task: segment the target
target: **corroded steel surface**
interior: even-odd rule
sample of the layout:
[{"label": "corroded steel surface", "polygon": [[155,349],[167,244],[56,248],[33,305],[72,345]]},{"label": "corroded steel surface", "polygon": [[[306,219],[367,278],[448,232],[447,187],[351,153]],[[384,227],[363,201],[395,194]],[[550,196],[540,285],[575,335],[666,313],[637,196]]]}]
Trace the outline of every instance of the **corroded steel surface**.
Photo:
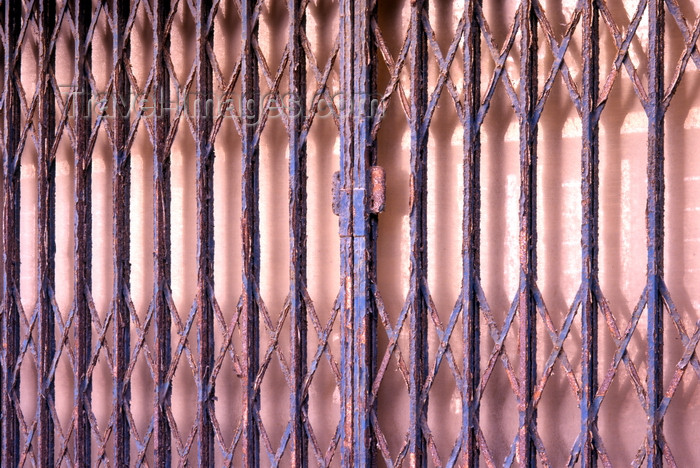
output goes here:
[{"label": "corroded steel surface", "polygon": [[[447,50],[439,44],[428,0],[411,0],[407,31],[393,56],[380,28],[377,0],[339,0],[339,29],[326,63],[318,63],[306,32],[309,0],[287,0],[287,41],[277,69],[271,68],[259,42],[265,0],[232,1],[240,28],[240,55],[228,77],[223,73],[213,47],[220,0],[65,0],[6,0],[2,2],[3,89],[1,98],[3,175],[3,262],[1,410],[1,465],[88,466],[98,461],[123,466],[151,463],[161,468],[189,458],[201,466],[269,464],[371,466],[381,459],[388,466],[551,465],[538,426],[538,404],[556,365],[561,368],[578,406],[578,434],[570,451],[568,466],[609,466],[610,458],[597,424],[601,405],[622,366],[646,415],[645,439],[632,462],[637,466],[677,465],[664,433],[663,419],[687,369],[700,376],[697,348],[700,327],[687,331],[664,280],[664,117],[690,61],[700,68],[700,20],[688,26],[677,0],[641,0],[625,29],[618,26],[606,0],[580,0],[558,36],[539,0],[521,0],[499,46],[484,15],[484,0],[467,0]],[[646,284],[625,330],[611,310],[599,282],[599,124],[615,81],[625,73],[648,118]],[[559,77],[581,121],[581,283],[560,328],[555,327],[537,283],[538,124],[555,82]],[[482,127],[499,85],[517,117],[519,132],[518,289],[501,325],[488,304],[480,279]],[[463,137],[462,273],[459,296],[449,314],[438,315],[428,284],[428,135],[441,96],[455,109]],[[307,140],[323,99],[338,133],[340,169],[328,183],[338,221],[340,282],[336,299],[328,315],[316,312],[307,285],[307,260],[316,246],[307,244]],[[389,201],[386,170],[378,165],[378,135],[393,98],[405,115],[410,137],[409,277],[403,306],[395,318],[387,311],[377,284],[377,247],[380,217]],[[233,312],[222,311],[215,294],[214,149],[224,116],[206,111],[218,88],[228,100],[238,91],[241,105],[232,125],[241,141],[241,296]],[[261,296],[260,184],[262,134],[274,105],[289,102],[281,117],[288,138],[289,288],[281,312],[271,314]],[[172,291],[171,214],[171,151],[182,122],[192,135],[196,165],[196,297],[186,315],[176,309]],[[149,310],[139,315],[131,301],[131,149],[140,126],[152,144],[153,279]],[[113,295],[106,315],[97,314],[93,295],[92,162],[99,131],[105,131],[111,153]],[[74,153],[74,302],[66,314],[58,309],[56,297],[56,152],[65,133]],[[20,164],[28,137],[36,146],[36,307],[24,311],[20,295]],[[501,365],[517,404],[517,431],[505,460],[495,459],[480,425],[480,404],[496,367]],[[427,418],[438,373],[442,368],[458,390],[460,430],[446,457],[439,449]],[[380,420],[380,386],[394,364],[408,396],[408,427],[398,450],[390,446]],[[327,361],[338,398],[338,426],[324,447],[309,416],[310,387],[321,361]],[[107,87],[111,118],[102,113],[86,119],[96,87],[92,43],[102,16],[110,32],[112,49]],[[273,441],[263,423],[261,389],[272,361],[279,361],[284,385],[279,391],[289,403],[281,438]],[[216,407],[216,379],[229,361],[240,385],[240,414],[231,440],[222,436],[221,421],[232,416]],[[174,19],[183,9],[194,19],[195,39],[193,65],[184,80],[174,71],[171,43]],[[178,428],[171,404],[176,371],[186,366],[193,376],[196,393],[193,429]],[[144,360],[153,384],[152,409],[146,431],[138,432],[132,411],[132,379],[137,360]],[[132,36],[139,8],[143,9],[152,34],[152,68],[141,87],[132,70]],[[93,406],[94,374],[97,360],[106,360],[111,371],[111,411],[106,427],[99,427]],[[73,372],[73,412],[69,423],[61,425],[56,408],[56,368],[62,358]],[[72,40],[73,92],[63,95],[56,80],[57,39],[63,27]],[[34,358],[37,382],[35,419],[21,412],[20,377],[26,354]],[[670,80],[664,73],[665,30],[669,21],[676,24],[686,45]],[[36,40],[38,78],[34,95],[22,87],[23,49],[29,35]],[[628,52],[645,13],[649,20],[646,71],[637,70]],[[646,310],[646,383],[627,349]],[[679,362],[670,362],[664,352],[664,319],[670,319],[684,349]],[[574,80],[565,59],[575,32],[581,31],[582,84]],[[610,71],[601,76],[601,29],[609,30],[616,49]],[[581,331],[580,363],[572,363],[563,346],[575,326]],[[610,363],[599,354],[599,333],[609,332],[615,347]],[[126,109],[133,92],[153,95],[153,108]],[[176,104],[194,94],[200,110],[193,117]],[[511,78],[506,62],[517,48],[519,83]],[[508,356],[505,345],[507,335],[517,335],[517,356]],[[339,94],[329,90],[332,70],[339,76]],[[333,334],[339,335],[339,356],[329,346]],[[386,89],[379,89],[378,72],[389,75]],[[543,68],[542,49],[551,51],[551,61]],[[462,54],[459,81],[452,66]],[[551,347],[538,344],[538,326]],[[401,349],[399,337],[408,335],[407,351]],[[429,329],[438,339],[431,352]],[[490,73],[481,63],[493,59]]]}]

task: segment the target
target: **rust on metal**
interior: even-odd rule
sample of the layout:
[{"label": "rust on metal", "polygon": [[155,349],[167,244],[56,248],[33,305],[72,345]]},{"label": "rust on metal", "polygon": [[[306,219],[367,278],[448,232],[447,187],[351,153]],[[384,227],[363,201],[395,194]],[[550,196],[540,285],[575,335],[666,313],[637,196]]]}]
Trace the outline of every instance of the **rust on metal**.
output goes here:
[{"label": "rust on metal", "polygon": [[336,216],[340,216],[341,200],[341,193],[340,176],[340,172],[336,171],[333,175],[331,184],[332,198],[332,211]]},{"label": "rust on metal", "polygon": [[408,299],[410,344],[409,355],[409,420],[408,443],[409,463],[411,467],[426,467],[428,460],[426,437],[422,423],[427,400],[422,394],[428,372],[428,299],[425,295],[423,285],[427,283],[428,265],[428,235],[427,231],[428,197],[428,142],[422,131],[422,125],[428,111],[428,39],[422,19],[428,12],[428,0],[411,1],[411,15],[409,56],[411,89],[409,124],[411,137],[410,172],[410,189],[410,266],[409,295]]},{"label": "rust on metal", "polygon": [[518,332],[519,344],[518,392],[519,428],[517,439],[516,460],[522,466],[534,466],[537,462],[537,451],[535,447],[534,432],[537,416],[533,395],[537,378],[536,343],[536,307],[533,295],[534,283],[537,271],[535,250],[537,243],[536,210],[537,125],[533,118],[537,101],[538,71],[537,19],[532,0],[523,0],[520,6],[520,47],[522,51],[520,61],[520,74],[521,78],[519,98],[520,112],[518,116],[520,132],[520,172],[519,241],[520,281],[517,303],[517,309],[520,319],[520,324]]},{"label": "rust on metal", "polygon": [[131,329],[130,304],[130,203],[131,183],[130,177],[131,161],[128,144],[130,121],[128,104],[130,100],[131,90],[127,66],[130,54],[130,38],[126,29],[129,13],[129,3],[117,0],[112,0],[109,9],[114,27],[112,36],[113,56],[113,87],[114,91],[113,104],[112,186],[113,220],[113,264],[114,272],[113,295],[111,308],[114,316],[113,351],[114,366],[113,373],[113,391],[112,412],[114,420],[115,434],[113,445],[114,461],[117,466],[128,466],[131,460],[130,445],[131,445],[129,416],[130,410],[131,390],[130,379],[127,374],[130,361],[131,345],[130,333]]},{"label": "rust on metal", "polygon": [[154,324],[155,372],[153,430],[154,464],[160,468],[171,465],[171,433],[169,411],[171,400],[171,381],[169,376],[171,363],[171,309],[169,300],[171,284],[171,203],[170,146],[168,142],[168,135],[170,131],[170,76],[167,63],[167,52],[170,46],[168,19],[170,12],[170,0],[155,0],[153,6],[153,34],[154,40],[153,63],[154,74],[153,81],[153,93],[155,106],[158,111],[154,114],[153,163],[153,208],[154,230],[153,275],[153,296],[151,304]]},{"label": "rust on metal", "polygon": [[211,0],[198,0],[196,4],[196,50],[195,92],[198,104],[195,129],[196,162],[197,224],[197,294],[196,299],[197,317],[197,345],[198,357],[196,382],[198,387],[196,425],[198,448],[197,458],[199,466],[211,466],[215,464],[215,445],[214,424],[212,419],[215,384],[212,380],[212,373],[214,366],[214,252],[214,148],[210,141],[214,115],[208,103],[213,100],[213,75],[209,52],[213,46],[214,32],[214,23],[209,21],[212,4]]},{"label": "rust on metal", "polygon": [[371,197],[370,202],[370,211],[375,214],[383,212],[385,208],[386,198],[386,176],[384,168],[380,166],[371,166],[370,171]]},{"label": "rust on metal", "polygon": [[92,138],[92,122],[88,117],[91,113],[90,105],[93,88],[90,79],[92,44],[88,36],[93,15],[92,2],[88,0],[74,0],[73,11],[77,34],[75,42],[75,59],[74,81],[76,85],[74,162],[75,169],[74,264],[75,273],[74,284],[74,308],[76,320],[74,339],[75,347],[74,388],[74,460],[77,465],[84,466],[91,464],[92,427],[89,409],[92,390],[92,380],[88,370],[92,354],[92,337],[93,309],[90,298],[92,285],[92,149],[94,142]]},{"label": "rust on metal", "polygon": [[242,396],[243,413],[241,442],[243,451],[243,464],[248,467],[258,466],[260,442],[257,424],[260,406],[259,389],[254,385],[258,375],[260,326],[258,301],[260,274],[260,243],[259,220],[259,146],[256,140],[256,127],[253,123],[258,122],[260,97],[258,59],[254,46],[258,32],[257,2],[253,0],[241,0],[241,41],[242,45],[241,72],[242,81],[241,88],[242,97],[246,103],[245,113],[241,115],[242,125],[242,197],[241,234],[243,267],[242,272],[242,308],[240,321],[241,325],[243,376],[241,384],[243,389]]},{"label": "rust on metal", "polygon": [[290,316],[290,347],[291,361],[289,378],[290,382],[290,424],[291,428],[290,443],[291,465],[296,468],[306,466],[308,458],[308,438],[304,423],[305,416],[308,412],[308,403],[303,387],[304,378],[308,371],[307,334],[307,311],[313,304],[307,303],[308,293],[306,289],[306,266],[307,248],[306,225],[307,198],[306,193],[307,159],[306,141],[302,139],[302,131],[306,106],[306,56],[301,35],[307,23],[303,0],[288,0],[288,12],[290,20],[289,33],[289,93],[295,97],[295,107],[289,109],[288,133],[289,137],[289,194],[290,280],[289,301]]},{"label": "rust on metal", "polygon": [[[538,405],[553,373],[560,368],[578,405],[578,429],[566,466],[610,466],[612,462],[598,426],[600,410],[616,379],[628,379],[646,416],[645,433],[632,465],[677,466],[664,427],[664,418],[687,370],[700,377],[700,326],[689,331],[664,279],[665,115],[690,63],[700,68],[700,21],[688,24],[678,0],[640,0],[624,28],[618,24],[612,1],[579,0],[559,35],[541,1],[521,0],[499,44],[484,12],[484,0],[466,0],[446,50],[429,0],[411,0],[406,34],[394,41],[384,36],[381,1],[339,0],[338,33],[322,65],[307,34],[308,0],[286,0],[286,44],[275,72],[257,36],[270,10],[265,0],[218,1],[6,0],[1,2],[2,79],[2,185],[3,289],[0,338],[0,465],[5,466],[170,465],[195,461],[198,466],[358,466],[548,466],[552,463],[538,428]],[[624,74],[647,116],[647,281],[625,327],[604,294],[599,275],[600,169],[599,125],[613,88]],[[579,289],[558,328],[544,301],[537,280],[538,123],[558,79],[581,120],[581,256]],[[503,320],[489,305],[481,284],[482,127],[500,86],[519,124],[519,287]],[[445,101],[452,105],[462,131],[462,278],[453,310],[437,311],[428,281],[429,161],[442,155],[428,151],[433,118]],[[273,101],[283,102],[285,90],[292,98],[280,116],[288,139],[289,286],[282,311],[268,311],[261,293],[260,144]],[[329,182],[333,213],[338,216],[339,278],[337,297],[324,324],[309,294],[307,259],[318,253],[306,237],[309,213],[307,141],[315,120],[329,115],[339,138],[338,169]],[[220,90],[229,101],[239,92],[241,105],[232,122],[241,140],[241,298],[226,314],[218,304],[215,293],[214,149],[224,120],[209,104]],[[409,203],[409,276],[403,308],[389,312],[377,283],[379,218],[388,200],[386,173],[377,149],[380,138],[399,146],[398,136],[381,132],[393,101],[404,115],[410,132]],[[175,305],[172,277],[171,149],[183,121],[192,133],[196,166],[196,297],[185,322]],[[142,131],[153,146],[153,284],[148,311],[138,312],[131,299],[132,144]],[[111,158],[113,295],[103,320],[93,297],[93,159],[99,132],[106,136]],[[59,310],[56,295],[56,155],[61,140],[72,144],[73,166],[73,303],[68,311]],[[504,461],[495,454],[481,426],[480,406],[497,367],[501,365],[517,405],[518,428]],[[36,265],[19,265],[26,238],[20,227],[21,163],[31,139],[36,153],[36,219]],[[433,387],[441,370],[454,384],[460,404],[459,434],[446,452],[433,436]],[[327,360],[337,396],[337,427],[331,437],[319,437],[310,414],[315,394],[310,389],[321,360]],[[275,442],[264,426],[261,390],[273,361],[279,361],[288,406],[282,436]],[[389,438],[381,391],[393,365],[405,386],[408,427],[397,448]],[[231,361],[240,394],[241,415],[231,436],[225,436],[220,422],[231,415],[217,407],[217,378],[226,359]],[[173,64],[170,34],[181,16],[193,17],[195,39],[192,70],[181,82]],[[192,428],[179,428],[172,405],[174,375],[190,364],[197,390]],[[134,422],[131,381],[138,361],[144,360],[153,380],[152,413],[144,431]],[[97,88],[92,49],[100,27],[109,30],[112,51],[107,57],[106,114],[93,115]],[[93,370],[100,359],[108,362],[112,389],[107,425],[102,428],[93,408]],[[143,20],[153,48],[152,65],[143,84],[132,69],[132,30]],[[215,44],[215,28],[236,28],[240,20],[240,58],[225,78]],[[56,399],[67,390],[57,385],[56,371],[65,362],[73,373],[72,413],[62,426]],[[20,378],[31,360],[36,368],[36,415],[23,414],[27,401]],[[646,322],[645,377],[627,350],[640,324]],[[668,24],[682,37],[682,51],[675,68],[665,73]],[[24,311],[19,284],[26,270],[36,272],[36,304]],[[638,70],[630,52],[646,20],[649,26],[645,70]],[[56,63],[72,63],[71,92],[61,94]],[[683,350],[678,362],[663,347],[670,322]],[[575,363],[564,347],[577,325],[582,339]],[[609,71],[602,74],[601,51],[606,27],[611,45]],[[130,107],[133,95],[152,97],[153,112]],[[199,104],[195,116],[184,113],[180,104],[192,93]],[[507,60],[519,55],[519,83],[512,79]],[[600,352],[601,335],[610,333],[612,359]],[[570,56],[582,63],[580,85],[567,64]],[[37,69],[35,92],[23,88],[23,78]],[[63,34],[73,46],[67,61],[57,43]],[[516,334],[518,356],[509,356],[504,343]],[[570,46],[580,30],[581,50]]]},{"label": "rust on metal", "polygon": [[481,145],[480,129],[477,123],[481,100],[480,94],[481,78],[481,40],[478,19],[478,12],[482,5],[482,0],[471,0],[465,3],[464,59],[465,99],[464,106],[466,118],[463,122],[463,170],[464,196],[462,230],[462,266],[461,309],[463,324],[462,337],[465,347],[463,362],[464,381],[461,389],[462,411],[461,437],[462,443],[460,460],[463,466],[471,468],[479,466],[480,447],[478,443],[479,421],[479,402],[478,389],[480,381],[480,301],[478,291],[480,272],[480,184]]},{"label": "rust on metal", "polygon": [[20,262],[20,169],[22,148],[20,139],[22,111],[18,84],[21,72],[21,58],[19,40],[22,22],[22,5],[17,2],[4,2],[3,9],[4,88],[3,93],[4,126],[3,131],[3,196],[4,200],[2,221],[4,245],[3,268],[2,336],[3,366],[1,380],[2,403],[1,407],[2,421],[2,444],[0,458],[3,466],[15,466],[19,463],[20,447],[20,427],[16,406],[19,401],[20,376],[16,369],[20,348]]}]

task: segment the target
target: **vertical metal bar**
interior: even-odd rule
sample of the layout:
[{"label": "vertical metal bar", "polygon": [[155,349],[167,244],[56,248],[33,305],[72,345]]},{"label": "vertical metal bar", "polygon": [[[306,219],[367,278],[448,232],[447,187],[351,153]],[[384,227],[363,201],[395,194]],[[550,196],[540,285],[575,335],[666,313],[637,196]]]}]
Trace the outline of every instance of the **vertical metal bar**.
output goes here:
[{"label": "vertical metal bar", "polygon": [[198,393],[198,437],[199,446],[198,461],[200,466],[214,466],[214,433],[211,417],[214,388],[209,386],[214,362],[214,321],[213,310],[214,268],[214,146],[209,142],[213,121],[213,97],[212,68],[207,50],[213,47],[213,25],[207,24],[212,0],[200,0],[197,4],[197,18],[196,25],[197,47],[195,62],[197,67],[196,74],[196,96],[198,105],[196,109],[196,138],[197,178],[196,186],[197,196],[197,241],[198,287],[197,293],[198,321],[199,386]]},{"label": "vertical metal bar", "polygon": [[288,0],[288,11],[290,20],[289,33],[290,60],[289,65],[289,191],[290,281],[290,335],[292,367],[292,391],[290,395],[290,419],[292,424],[291,443],[292,466],[297,467],[307,466],[307,457],[308,443],[303,424],[303,414],[307,404],[303,396],[303,381],[307,371],[306,337],[307,333],[306,306],[304,302],[304,292],[306,277],[306,142],[300,140],[306,105],[306,59],[302,41],[302,34],[305,28],[305,14],[301,0]]},{"label": "vertical metal bar", "polygon": [[[374,60],[374,43],[371,36],[371,23],[376,5],[369,0],[354,1],[353,22],[353,94],[345,96],[347,105],[345,111],[352,113],[351,120],[353,124],[353,190],[352,194],[353,250],[353,326],[354,334],[353,377],[354,443],[355,447],[354,466],[370,466],[373,462],[373,449],[369,402],[373,377],[373,366],[375,341],[373,305],[370,296],[370,289],[376,238],[376,215],[372,216],[369,209],[370,187],[370,168],[376,161],[375,141],[371,136],[370,102],[375,92]],[[346,100],[351,96],[351,102]]]},{"label": "vertical metal bar", "polygon": [[130,42],[126,34],[126,24],[129,13],[129,2],[113,0],[111,4],[111,11],[114,28],[112,33],[113,50],[114,95],[113,102],[113,163],[112,186],[113,212],[113,255],[114,277],[113,295],[114,335],[113,408],[115,416],[114,459],[116,466],[129,466],[130,448],[130,435],[127,411],[130,400],[130,383],[126,378],[130,352],[130,316],[127,293],[130,287],[129,201],[130,195],[130,155],[126,148],[129,131],[129,116],[130,86],[125,62],[130,52]]},{"label": "vertical metal bar", "polygon": [[4,349],[4,367],[2,375],[2,466],[17,466],[19,459],[19,422],[16,410],[16,404],[19,400],[19,375],[14,371],[19,352],[19,317],[20,259],[20,172],[21,157],[19,153],[21,113],[19,92],[20,66],[21,53],[18,41],[21,27],[22,5],[18,2],[8,2],[4,6],[5,46],[4,93],[5,97],[4,142],[4,184],[3,229],[4,246],[3,273],[4,277],[2,345]]},{"label": "vertical metal bar", "polygon": [[428,15],[428,0],[417,0],[411,3],[410,54],[411,93],[410,114],[411,142],[410,165],[411,169],[410,180],[411,199],[410,214],[410,281],[411,309],[410,320],[409,423],[409,464],[413,467],[427,467],[426,445],[422,430],[423,410],[426,405],[421,404],[421,394],[427,374],[428,361],[427,326],[427,309],[422,287],[426,279],[428,266],[427,225],[427,137],[423,138],[421,130],[428,100],[427,91],[428,70],[427,63],[427,37],[423,25],[423,15]]},{"label": "vertical metal bar", "polygon": [[155,17],[153,26],[154,42],[154,65],[155,71],[153,88],[155,108],[154,114],[153,169],[154,264],[154,294],[152,307],[155,321],[154,332],[157,368],[154,395],[154,428],[155,464],[159,467],[171,466],[171,433],[167,413],[171,400],[171,393],[167,376],[171,361],[171,315],[166,293],[171,287],[170,218],[170,153],[166,142],[170,127],[169,103],[170,99],[170,80],[165,55],[170,46],[170,38],[166,30],[166,24],[170,9],[170,0],[155,0],[153,8]]},{"label": "vertical metal bar", "polygon": [[341,152],[340,157],[340,200],[341,274],[343,302],[341,313],[341,391],[343,442],[341,449],[341,465],[346,466],[367,466],[372,464],[373,450],[369,400],[374,370],[375,338],[375,316],[369,288],[375,275],[374,261],[376,246],[376,216],[371,214],[369,209],[370,187],[370,168],[376,161],[375,143],[371,135],[371,101],[375,88],[375,65],[372,59],[374,48],[370,25],[377,6],[368,0],[355,1],[341,0],[340,5],[341,114],[340,125]]},{"label": "vertical metal bar", "polygon": [[598,238],[599,178],[598,174],[599,150],[598,132],[600,119],[595,115],[599,89],[599,21],[596,0],[585,0],[583,7],[583,52],[582,127],[582,260],[582,323],[581,327],[582,343],[582,388],[580,408],[581,414],[581,432],[583,436],[581,458],[582,467],[597,467],[597,452],[593,444],[592,436],[596,423],[596,419],[591,410],[597,392],[598,380],[598,306],[595,292],[595,286],[598,280]]},{"label": "vertical metal bar", "polygon": [[352,201],[353,171],[353,128],[352,113],[347,110],[348,102],[352,102],[353,86],[353,2],[349,0],[341,0],[339,5],[340,64],[340,88],[342,102],[340,120],[339,205],[340,267],[342,300],[340,313],[341,319],[341,384],[340,388],[342,437],[341,454],[341,466],[352,466],[354,459],[354,427],[353,372],[354,355],[353,304],[353,243],[352,232],[353,218]]},{"label": "vertical metal bar", "polygon": [[[2,217],[2,225],[3,249],[5,249],[6,230],[5,215],[5,208],[7,204],[5,193],[8,187],[5,176],[6,172],[5,166],[8,160],[9,148],[12,144],[12,137],[7,130],[13,127],[9,124],[12,117],[12,110],[8,103],[10,99],[9,72],[12,67],[9,61],[11,54],[7,52],[15,49],[9,47],[8,20],[9,15],[7,11],[8,2],[4,2],[0,15],[0,20],[3,33],[2,37],[3,59],[3,128],[2,152],[3,158],[3,169],[2,192],[3,196]],[[4,349],[5,337],[3,330],[6,311],[4,300],[7,282],[5,271],[5,263],[3,258],[2,268],[3,290],[3,302],[0,306],[0,344]],[[4,402],[4,390],[6,367],[4,357],[0,362],[0,416],[5,415]],[[0,421],[0,464],[4,461],[5,453],[5,425]]]},{"label": "vertical metal bar", "polygon": [[536,466],[536,452],[532,437],[536,422],[536,410],[533,399],[533,392],[536,381],[536,308],[532,292],[533,284],[536,278],[536,192],[537,126],[532,122],[537,100],[537,22],[532,0],[522,0],[520,18],[521,26],[520,95],[521,112],[519,116],[520,138],[520,198],[519,207],[520,285],[518,310],[520,315],[519,334],[519,432],[517,450],[517,459],[522,466]]},{"label": "vertical metal bar", "polygon": [[464,160],[463,161],[464,196],[463,213],[463,243],[462,256],[463,266],[462,289],[463,338],[464,347],[463,366],[465,378],[462,391],[462,465],[472,468],[479,466],[479,450],[477,438],[477,429],[479,414],[478,390],[480,378],[480,309],[476,284],[480,274],[480,170],[481,148],[480,130],[477,125],[478,114],[480,106],[481,45],[477,9],[481,7],[481,0],[470,0],[464,4],[466,23],[464,45],[465,109],[467,118],[464,126],[463,143]]},{"label": "vertical metal bar", "polygon": [[649,18],[649,86],[647,111],[648,119],[648,156],[647,173],[648,179],[647,202],[647,231],[648,261],[647,265],[648,359],[647,390],[648,394],[647,417],[647,466],[652,467],[661,466],[663,461],[661,444],[662,430],[662,421],[659,408],[664,395],[663,382],[663,301],[660,290],[663,274],[664,224],[664,111],[663,107],[664,87],[664,0],[649,0],[648,8]]},{"label": "vertical metal bar", "polygon": [[259,364],[259,338],[258,293],[260,274],[260,244],[259,221],[259,145],[254,141],[259,117],[259,107],[260,95],[257,57],[252,42],[257,40],[258,28],[257,18],[255,14],[256,0],[241,0],[242,20],[242,101],[241,111],[243,115],[242,162],[242,215],[241,219],[243,268],[242,274],[243,290],[243,309],[241,313],[241,331],[244,349],[243,394],[243,433],[242,437],[244,466],[255,467],[259,465],[259,433],[256,421],[259,411],[259,393],[255,388]]},{"label": "vertical metal bar", "polygon": [[40,58],[41,100],[39,111],[39,139],[40,145],[37,157],[37,277],[39,324],[39,346],[37,387],[39,419],[38,417],[39,460],[42,466],[54,466],[54,424],[49,403],[54,397],[54,384],[50,374],[55,352],[55,327],[52,295],[55,288],[55,155],[52,151],[55,138],[55,97],[49,80],[55,65],[55,54],[52,49],[52,36],[55,24],[55,3],[51,0],[42,0],[39,5],[38,21]]},{"label": "vertical metal bar", "polygon": [[91,132],[90,103],[92,91],[88,76],[92,50],[91,44],[87,39],[92,13],[92,2],[88,0],[75,0],[74,16],[77,34],[75,41],[75,79],[77,84],[75,105],[75,179],[74,266],[75,270],[74,295],[74,304],[77,321],[75,331],[76,363],[74,382],[74,416],[75,420],[74,445],[75,464],[79,466],[88,466],[91,462],[91,427],[87,404],[91,396],[91,382],[87,374],[91,353],[92,332],[91,321],[91,312],[88,299],[88,293],[91,287],[92,269],[92,224],[91,177],[92,157],[89,147]]}]

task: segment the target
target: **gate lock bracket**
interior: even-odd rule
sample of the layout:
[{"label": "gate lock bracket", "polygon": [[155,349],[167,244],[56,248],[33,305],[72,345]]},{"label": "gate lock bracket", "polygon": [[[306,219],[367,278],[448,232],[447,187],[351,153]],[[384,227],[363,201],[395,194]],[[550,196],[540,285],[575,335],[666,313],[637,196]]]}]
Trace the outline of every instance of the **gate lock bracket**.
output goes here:
[{"label": "gate lock bracket", "polygon": [[[386,194],[386,177],[384,168],[380,166],[372,166],[370,169],[370,189],[369,212],[376,214],[383,212],[385,208]],[[332,210],[335,215],[340,215],[340,195],[341,191],[340,172],[336,171],[333,175],[332,186]]]}]

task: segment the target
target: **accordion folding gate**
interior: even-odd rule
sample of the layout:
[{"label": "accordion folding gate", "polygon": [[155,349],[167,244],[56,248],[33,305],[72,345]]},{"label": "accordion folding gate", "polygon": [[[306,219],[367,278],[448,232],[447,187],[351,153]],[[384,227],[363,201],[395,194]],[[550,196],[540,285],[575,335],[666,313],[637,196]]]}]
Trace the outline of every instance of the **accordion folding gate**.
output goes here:
[{"label": "accordion folding gate", "polygon": [[[644,432],[630,461],[636,466],[677,466],[663,421],[681,383],[700,376],[697,348],[700,328],[675,306],[664,276],[665,225],[664,117],[688,69],[700,67],[700,22],[685,20],[683,0],[636,1],[626,24],[618,26],[612,0],[575,1],[561,35],[548,18],[560,2],[520,0],[504,20],[502,40],[496,40],[480,0],[461,0],[450,44],[439,44],[427,0],[402,2],[407,26],[398,52],[389,51],[378,17],[383,0],[332,1],[337,27],[326,63],[317,63],[307,29],[311,0],[277,2],[286,16],[284,48],[277,64],[269,64],[258,37],[262,19],[270,12],[266,0],[6,0],[2,2],[3,89],[2,96],[3,217],[2,385],[2,466],[172,465],[290,466],[550,466],[549,449],[537,425],[541,397],[556,368],[565,374],[563,391],[575,399],[575,407],[563,417],[576,421],[576,433],[565,448],[568,465],[610,466],[612,451],[598,427],[599,412],[615,380],[628,380],[635,390],[626,397],[640,404]],[[615,83],[626,79],[646,116],[646,278],[636,306],[625,319],[615,313],[599,280],[600,181],[599,125]],[[580,241],[577,292],[555,323],[538,287],[538,126],[555,83],[563,88],[579,118]],[[481,281],[483,128],[496,92],[506,97],[517,126],[519,170],[517,222],[517,290],[502,313],[490,307]],[[429,137],[439,103],[452,106],[461,128],[461,285],[452,310],[436,310],[428,281],[429,165]],[[272,113],[271,97],[284,102],[284,93],[295,100],[280,114],[288,140],[288,278],[285,302],[279,312],[268,310],[261,294],[261,138]],[[404,115],[410,155],[408,228],[404,237],[409,264],[402,308],[389,314],[377,283],[377,243],[388,189],[377,137],[392,104]],[[326,183],[337,215],[338,295],[329,311],[316,311],[308,288],[307,259],[317,254],[307,232],[308,139],[323,105],[332,119],[339,150],[333,154],[339,171]],[[239,139],[240,169],[240,299],[230,307],[219,307],[215,285],[215,198],[215,148],[226,118]],[[196,296],[190,308],[177,307],[173,298],[171,159],[172,144],[181,132],[190,132],[196,182]],[[139,131],[150,141],[152,168],[152,276],[147,310],[134,307],[132,275],[132,146]],[[108,310],[99,311],[93,296],[93,197],[93,158],[98,134],[103,134],[111,159],[112,285]],[[71,147],[73,278],[56,277],[57,201],[57,154],[62,143]],[[516,428],[503,452],[493,448],[480,408],[486,393],[505,392],[514,401]],[[35,264],[20,263],[24,238],[20,228],[23,158],[30,144],[35,148]],[[320,435],[309,413],[314,377],[322,364],[330,370],[335,398],[332,433]],[[405,429],[382,420],[380,391],[385,376],[395,365],[402,386]],[[180,16],[187,14],[194,32],[192,67],[185,75],[175,73],[170,39]],[[276,435],[267,430],[261,393],[271,365],[283,376],[274,397],[288,402]],[[237,113],[187,112],[173,103],[191,94],[205,104],[216,95],[242,103]],[[442,421],[428,416],[434,400],[454,398],[457,426],[448,444],[434,436]],[[179,368],[191,374],[191,422],[178,422],[172,398]],[[230,70],[223,71],[213,42],[219,28],[229,28],[241,51]],[[149,380],[145,424],[137,423],[132,382],[138,362],[145,364]],[[134,35],[148,35],[153,55],[145,80],[132,72]],[[672,24],[683,38],[680,56],[666,74],[665,33]],[[219,404],[223,365],[233,369],[236,400],[229,409]],[[94,112],[95,69],[108,66],[103,112]],[[639,28],[646,26],[646,55],[639,66],[629,52]],[[69,53],[71,92],[66,94],[57,78],[57,59]],[[108,31],[111,55],[96,60],[93,51],[99,27]],[[36,301],[29,304],[20,295],[21,271],[35,277]],[[55,289],[68,280],[72,287],[71,307],[58,306]],[[431,392],[441,371],[455,391],[447,397]],[[602,64],[600,43],[603,31],[614,45],[613,60]],[[72,389],[66,389],[55,377],[61,365],[73,372]],[[642,359],[633,359],[628,349],[633,336],[643,336]],[[127,110],[132,93],[153,96],[150,104]],[[108,393],[106,418],[96,417],[96,394]],[[670,332],[680,341],[680,352],[669,356],[663,345]],[[505,372],[504,388],[488,387],[495,371]],[[111,381],[94,383],[98,366],[107,366]],[[61,417],[56,401],[68,395],[71,408]],[[611,353],[599,351],[603,337],[615,344]],[[36,69],[35,85],[28,88],[22,77]],[[576,329],[576,354],[566,351]],[[574,78],[570,60],[579,63],[582,72]],[[57,45],[66,36],[73,51]],[[30,391],[23,377],[35,373]]]}]

